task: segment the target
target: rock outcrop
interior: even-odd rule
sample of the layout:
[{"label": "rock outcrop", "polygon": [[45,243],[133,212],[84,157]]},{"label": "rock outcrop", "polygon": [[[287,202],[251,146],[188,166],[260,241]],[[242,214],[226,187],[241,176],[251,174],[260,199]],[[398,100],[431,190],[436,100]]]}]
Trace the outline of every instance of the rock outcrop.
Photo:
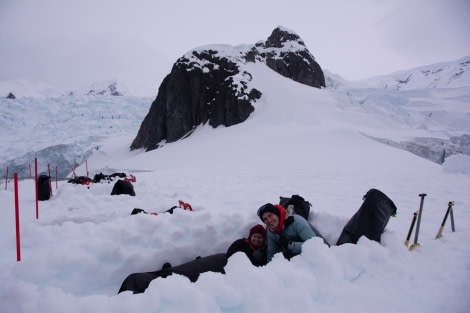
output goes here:
[{"label": "rock outcrop", "polygon": [[209,46],[190,51],[176,61],[170,73],[165,78],[159,88],[158,94],[142,124],[136,137],[130,147],[131,150],[144,148],[148,151],[153,150],[168,142],[173,142],[191,134],[197,126],[209,123],[213,128],[223,125],[227,127],[244,122],[254,110],[253,103],[263,95],[252,83],[252,74],[247,70],[245,65],[250,62],[262,62],[274,71],[297,82],[318,88],[325,87],[325,78],[322,70],[299,36],[288,30],[278,26],[265,42],[260,42],[254,45],[234,47],[230,46]]}]

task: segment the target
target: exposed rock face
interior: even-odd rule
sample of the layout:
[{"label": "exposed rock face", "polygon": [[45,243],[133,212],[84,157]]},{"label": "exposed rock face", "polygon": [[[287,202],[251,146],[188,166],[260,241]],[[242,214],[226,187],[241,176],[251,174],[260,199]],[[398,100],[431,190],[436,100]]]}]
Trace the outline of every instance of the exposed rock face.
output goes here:
[{"label": "exposed rock face", "polygon": [[148,151],[158,148],[166,142],[173,142],[189,135],[199,125],[209,123],[213,128],[223,125],[227,127],[244,122],[254,110],[253,103],[261,97],[262,93],[251,84],[252,76],[246,69],[245,65],[249,62],[262,62],[279,74],[304,84],[319,88],[326,85],[323,72],[298,35],[281,28],[276,28],[266,42],[254,45],[238,47],[224,46],[212,46],[191,51],[177,60],[172,69],[160,85],[159,92],[141,126],[138,133],[131,146],[131,150],[144,148]]},{"label": "exposed rock face", "polygon": [[114,83],[110,83],[106,88],[98,91],[94,89],[88,90],[90,91],[86,94],[89,95],[104,95],[119,96],[123,96],[123,95],[118,89],[116,85],[117,84],[115,81]]},{"label": "exposed rock face", "polygon": [[258,60],[266,63],[271,69],[280,74],[293,80],[316,88],[325,87],[325,78],[322,69],[308,50],[301,38],[296,34],[280,28],[276,28],[264,44],[258,44],[252,50],[254,55],[259,54]]}]

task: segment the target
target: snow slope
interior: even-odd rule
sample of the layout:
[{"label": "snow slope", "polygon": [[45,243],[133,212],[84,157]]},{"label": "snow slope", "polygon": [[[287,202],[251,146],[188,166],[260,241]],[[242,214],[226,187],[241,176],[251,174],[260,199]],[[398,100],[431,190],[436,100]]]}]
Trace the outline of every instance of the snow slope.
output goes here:
[{"label": "snow slope", "polygon": [[[385,90],[362,90],[360,94],[369,100],[361,104],[350,100],[347,89],[315,89],[288,80],[257,64],[252,64],[253,83],[263,92],[263,96],[255,105],[255,111],[246,122],[229,128],[201,126],[188,138],[147,153],[127,150],[141,123],[130,119],[105,135],[99,147],[87,160],[90,173],[122,171],[136,175],[135,197],[110,195],[113,184],[102,183],[84,186],[59,181],[51,200],[39,203],[39,220],[35,215],[33,180],[20,180],[21,261],[16,262],[14,216],[14,199],[12,183],[0,185],[0,201],[5,204],[1,213],[0,312],[258,312],[467,312],[469,307],[470,277],[470,195],[469,158],[463,155],[451,157],[441,166],[402,150],[371,140],[368,136],[397,139],[424,135],[466,131],[469,117],[460,100],[470,95],[469,88],[446,90],[435,89],[396,94]],[[256,215],[257,208],[267,202],[277,202],[279,196],[302,195],[313,204],[312,222],[332,244],[336,241],[344,225],[360,206],[362,195],[371,188],[380,189],[392,199],[398,208],[398,216],[390,220],[380,245],[363,237],[358,244],[328,247],[315,238],[305,243],[302,254],[288,261],[278,254],[266,267],[256,268],[241,254],[233,255],[226,268],[226,275],[205,272],[195,284],[178,275],[155,280],[144,294],[116,293],[125,277],[131,273],[157,270],[166,262],[177,264],[202,256],[225,251],[233,240],[247,235],[249,228],[260,221]],[[419,208],[419,193],[426,193],[418,248],[410,252],[403,244],[414,212]],[[49,144],[66,142],[70,136],[96,136],[97,120],[84,118],[79,133],[57,132]],[[162,212],[176,204],[179,199],[188,202],[195,208],[193,212],[178,210],[172,215],[129,215],[133,208],[142,208],[149,212]],[[449,201],[454,201],[456,232],[451,232],[448,220],[441,240],[434,239]],[[431,105],[446,117],[420,127],[424,123],[420,103]],[[35,127],[18,127],[17,134],[23,136],[40,136],[42,125]],[[109,97],[83,98],[82,108],[88,110]],[[132,114],[137,105],[117,106],[111,108],[117,114]],[[405,100],[385,103],[380,99],[392,96]],[[24,119],[33,118],[37,110],[33,105]],[[28,150],[28,140],[21,140],[18,149]],[[83,163],[75,172],[84,176],[86,169]],[[456,121],[461,121],[461,129],[455,129]],[[459,97],[448,97],[450,91]]]}]

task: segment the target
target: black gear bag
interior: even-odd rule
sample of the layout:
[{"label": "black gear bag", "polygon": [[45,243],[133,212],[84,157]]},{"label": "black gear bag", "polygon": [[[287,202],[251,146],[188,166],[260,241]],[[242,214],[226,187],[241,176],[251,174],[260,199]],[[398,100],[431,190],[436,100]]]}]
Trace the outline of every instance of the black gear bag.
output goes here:
[{"label": "black gear bag", "polygon": [[370,189],[363,197],[364,202],[356,213],[355,213],[344,227],[342,232],[336,244],[339,245],[346,243],[351,243],[356,244],[361,236],[365,236],[370,239],[380,243],[381,236],[391,216],[396,216],[397,209],[393,201],[380,191],[376,189]]}]

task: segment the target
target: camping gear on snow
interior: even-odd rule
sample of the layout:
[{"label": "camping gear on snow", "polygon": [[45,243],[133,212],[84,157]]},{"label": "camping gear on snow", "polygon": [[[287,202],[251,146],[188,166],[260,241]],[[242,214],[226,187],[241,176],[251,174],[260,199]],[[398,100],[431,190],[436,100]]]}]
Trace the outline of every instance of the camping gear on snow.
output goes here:
[{"label": "camping gear on snow", "polygon": [[[178,201],[179,205],[178,206],[174,206],[167,210],[161,213],[168,213],[173,214],[175,208],[182,208],[185,210],[193,211],[193,210],[190,204],[184,202],[180,200]],[[134,208],[132,212],[131,211],[131,215],[134,215],[139,213],[143,213],[147,214],[148,213],[144,210],[139,208]],[[153,212],[149,214],[156,215],[160,214],[159,213]]]},{"label": "camping gear on snow", "polygon": [[94,182],[92,179],[86,176],[78,176],[67,180],[68,183],[77,184],[85,185],[89,185],[89,184]]},{"label": "camping gear on snow", "polygon": [[107,179],[107,175],[106,177],[101,171],[99,174],[95,174],[93,178],[93,182],[96,183],[100,182],[102,180]]},{"label": "camping gear on snow", "polygon": [[125,177],[124,180],[127,181],[132,182],[136,182],[136,177],[132,174],[130,174],[130,177]]},{"label": "camping gear on snow", "polygon": [[404,243],[406,247],[408,247],[410,238],[412,233],[414,229],[415,224],[417,219],[417,215],[419,214],[419,211],[415,211],[417,212],[414,212],[412,221],[410,226],[409,231],[406,238],[405,243]]},{"label": "camping gear on snow", "polygon": [[414,242],[410,247],[409,249],[410,251],[419,246],[418,239],[420,227],[422,213],[423,211],[423,205],[425,196],[427,196],[427,194],[419,194],[420,199],[421,198],[420,202],[420,206],[417,217],[416,226],[415,237]]},{"label": "camping gear on snow", "polygon": [[165,278],[173,274],[179,274],[187,277],[192,282],[196,282],[200,274],[206,272],[216,272],[225,274],[224,268],[227,263],[226,253],[220,253],[204,257],[199,257],[194,260],[177,266],[169,267],[165,266],[160,270],[152,272],[136,273],[130,275],[124,280],[118,293],[125,291],[131,291],[135,294],[144,292],[152,281],[153,280],[160,277]]},{"label": "camping gear on snow", "polygon": [[109,176],[113,178],[117,177],[121,178],[125,178],[127,176],[126,173],[120,172],[116,173],[114,173],[110,175]]},{"label": "camping gear on snow", "polygon": [[102,180],[106,180],[109,184],[109,182],[114,180],[117,176],[117,178],[122,178],[126,181],[132,182],[136,182],[136,178],[135,175],[131,174],[130,173],[130,177],[127,177],[126,173],[114,173],[110,175],[104,175],[101,171],[99,174],[95,174],[95,175],[93,178],[93,182],[96,183],[100,182]]},{"label": "camping gear on snow", "polygon": [[135,192],[132,183],[124,180],[118,180],[114,185],[112,190],[111,195],[115,195],[126,194],[133,196],[135,196]]},{"label": "camping gear on snow", "polygon": [[442,235],[446,221],[450,213],[451,219],[451,226],[452,232],[455,232],[455,227],[453,213],[453,206],[455,203],[454,201],[450,201],[448,204],[448,207],[442,222],[435,239],[442,237]]},{"label": "camping gear on snow", "polygon": [[390,217],[396,215],[397,209],[393,201],[380,191],[376,189],[370,189],[363,197],[364,202],[356,213],[355,213],[344,227],[342,232],[336,244],[339,245],[346,243],[352,243],[356,244],[361,236],[365,236],[371,240],[380,242],[381,236],[388,222]]},{"label": "camping gear on snow", "polygon": [[144,210],[139,208],[134,208],[131,213],[131,215],[135,215],[140,213],[144,213],[146,214],[148,213]]},{"label": "camping gear on snow", "polygon": [[193,210],[190,204],[188,203],[182,202],[184,201],[179,200],[178,203],[179,203],[179,207],[181,207],[185,210],[188,210],[193,211]]},{"label": "camping gear on snow", "polygon": [[[134,208],[131,213],[131,215],[135,215],[141,213],[149,214],[144,210],[139,208]],[[164,213],[168,213],[173,214],[174,209],[179,207],[175,206],[173,206],[173,207],[163,212]],[[149,213],[156,216],[160,213],[154,212]]]},{"label": "camping gear on snow", "polygon": [[38,177],[38,200],[42,201],[49,200],[51,193],[50,185],[50,181],[51,177],[43,174]]},{"label": "camping gear on snow", "polygon": [[293,195],[289,198],[280,196],[280,200],[279,204],[285,208],[287,210],[289,205],[293,205],[294,212],[299,215],[303,217],[308,221],[310,211],[310,207],[312,206],[310,202],[305,200],[304,198],[298,195]]},{"label": "camping gear on snow", "polygon": [[331,246],[324,237],[318,230],[318,229],[309,222],[310,209],[312,205],[309,201],[305,200],[302,196],[298,195],[293,195],[289,198],[280,196],[280,200],[279,204],[287,210],[292,206],[293,211],[297,214],[305,218],[309,224],[310,227],[314,232],[316,236],[322,238],[322,239],[326,245]]}]

